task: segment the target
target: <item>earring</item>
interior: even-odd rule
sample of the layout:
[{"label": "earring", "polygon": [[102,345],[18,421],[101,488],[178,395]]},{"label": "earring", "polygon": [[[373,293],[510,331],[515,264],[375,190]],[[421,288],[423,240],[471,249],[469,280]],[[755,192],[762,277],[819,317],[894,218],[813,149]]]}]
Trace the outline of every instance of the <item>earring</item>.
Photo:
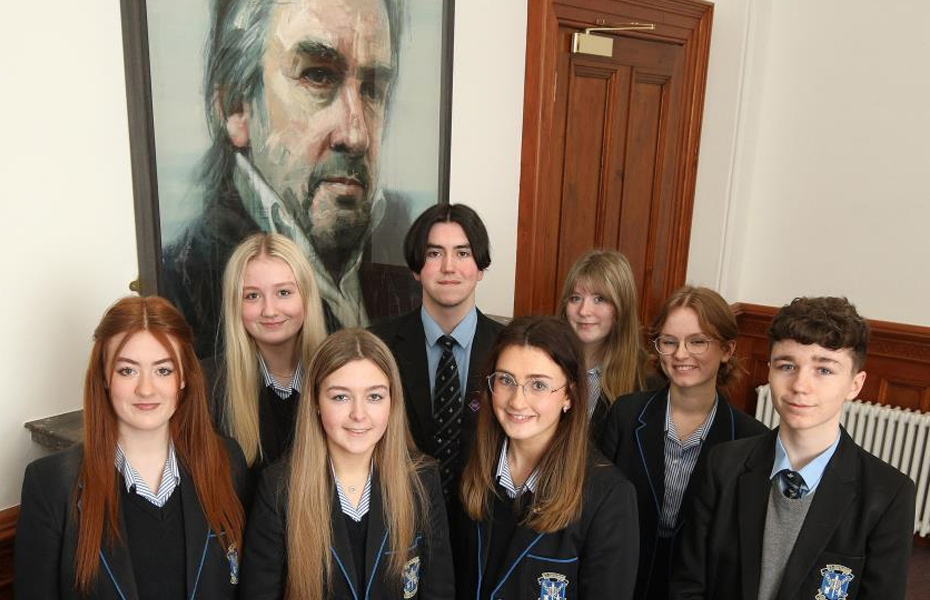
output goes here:
[{"label": "earring", "polygon": [[569,405],[567,404],[563,406],[562,412],[564,413],[567,413],[569,409]]}]

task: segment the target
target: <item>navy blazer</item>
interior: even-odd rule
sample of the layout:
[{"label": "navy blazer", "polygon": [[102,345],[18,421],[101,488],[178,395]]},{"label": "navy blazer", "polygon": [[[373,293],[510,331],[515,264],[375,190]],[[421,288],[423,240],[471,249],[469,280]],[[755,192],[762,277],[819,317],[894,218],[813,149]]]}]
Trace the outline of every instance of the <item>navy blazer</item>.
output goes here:
[{"label": "navy blazer", "polygon": [[[651,598],[653,588],[657,597],[663,597],[669,574],[669,563],[656,564],[659,522],[665,493],[665,466],[664,455],[666,410],[669,390],[667,386],[661,389],[621,396],[613,403],[600,442],[601,451],[628,477],[635,487],[638,501],[640,532],[640,563],[637,579],[636,598]],[[708,449],[723,442],[758,435],[768,431],[764,425],[728,404],[723,394],[718,391],[719,401],[715,418],[707,435],[683,497],[677,525],[671,544],[673,548],[684,521],[685,509],[693,500],[696,485],[705,466]]]},{"label": "navy blazer", "polygon": [[[907,476],[860,448],[843,429],[840,442],[823,475],[788,561],[776,600],[806,600],[816,597],[832,567],[840,566],[852,570],[847,589],[848,598],[859,600],[904,600],[914,528],[915,485]],[[671,599],[757,599],[766,513],[772,484],[770,478],[775,452],[776,430],[766,435],[722,445],[711,451],[688,524],[683,533],[671,586]]]},{"label": "navy blazer", "polygon": [[[80,490],[78,476],[83,454],[83,445],[79,444],[65,451],[33,461],[26,469],[14,552],[14,594],[16,599],[119,600],[138,600],[138,594],[128,547],[118,542],[100,549],[100,564],[97,579],[89,596],[81,597],[73,587],[75,575],[74,564],[77,545],[78,525],[74,512],[74,493]],[[187,599],[235,599],[236,587],[231,581],[230,563],[222,537],[209,529],[193,484],[179,457],[180,484],[175,493],[180,493],[184,524],[187,588]],[[236,442],[224,438],[232,473],[234,487],[241,496],[244,486],[246,467],[242,453]],[[126,537],[125,523],[120,511],[119,531],[122,537]],[[114,471],[119,485],[123,485],[123,477]]]},{"label": "navy blazer", "polygon": [[[637,513],[633,486],[595,450],[589,460],[584,488],[581,518],[564,529],[551,533],[539,533],[525,526],[517,526],[507,548],[504,564],[499,566],[500,580],[495,582],[489,597],[495,600],[536,600],[540,598],[563,598],[569,600],[632,600],[637,564]],[[459,600],[485,600],[480,594],[494,532],[494,517],[492,509],[489,519],[481,522],[472,521],[463,513],[457,517],[458,535],[461,539],[456,548],[456,566],[457,596]],[[546,596],[544,586],[563,585],[565,594]]]},{"label": "navy blazer", "polygon": [[[410,431],[418,448],[427,453],[433,444],[432,439],[437,428],[432,413],[432,409],[425,336],[419,308],[390,320],[373,325],[370,329],[384,341],[397,361],[401,377]],[[478,403],[474,402],[486,387],[487,363],[490,352],[503,325],[487,317],[479,310],[477,314],[477,324],[470,355],[466,390],[462,415],[461,446],[465,455],[470,450],[476,425]],[[462,455],[462,466],[466,460]]]},{"label": "navy blazer", "polygon": [[[437,468],[431,464],[419,474],[430,504],[429,524],[420,524],[411,551],[411,560],[419,559],[418,579],[414,582],[405,581],[412,589],[402,590],[400,581],[393,581],[387,571],[389,548],[388,532],[385,526],[378,469],[373,469],[365,551],[366,590],[355,590],[357,579],[350,541],[338,497],[334,491],[331,506],[333,573],[325,599],[330,600],[384,600],[398,598],[415,598],[419,600],[440,600],[454,598],[453,570],[446,515]],[[281,461],[265,469],[261,476],[247,530],[243,559],[240,598],[259,600],[284,598],[287,575],[287,534],[286,530],[288,461]]]}]

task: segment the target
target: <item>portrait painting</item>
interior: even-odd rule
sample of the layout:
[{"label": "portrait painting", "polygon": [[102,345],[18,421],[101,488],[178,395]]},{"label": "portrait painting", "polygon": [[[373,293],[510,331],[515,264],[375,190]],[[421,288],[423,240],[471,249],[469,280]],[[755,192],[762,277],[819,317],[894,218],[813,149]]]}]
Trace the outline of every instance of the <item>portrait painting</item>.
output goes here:
[{"label": "portrait painting", "polygon": [[428,206],[446,200],[448,186],[452,0],[147,0],[141,3],[122,0],[124,41],[141,279],[146,292],[157,292],[177,304],[194,330],[199,355],[210,355],[217,349],[223,270],[230,254],[244,238],[255,232],[278,232],[298,243],[314,270],[328,329],[368,325],[371,321],[410,310],[419,299],[418,287],[406,268],[402,250],[404,236],[411,221]]}]

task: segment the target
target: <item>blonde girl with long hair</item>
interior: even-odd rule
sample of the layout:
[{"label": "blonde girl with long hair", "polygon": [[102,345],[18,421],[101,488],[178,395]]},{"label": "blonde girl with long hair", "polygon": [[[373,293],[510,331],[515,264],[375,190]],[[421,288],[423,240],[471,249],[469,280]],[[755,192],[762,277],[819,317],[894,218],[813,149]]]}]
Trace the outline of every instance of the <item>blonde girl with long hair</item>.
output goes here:
[{"label": "blonde girl with long hair", "polygon": [[596,439],[600,434],[604,420],[613,402],[618,396],[645,389],[644,365],[636,286],[630,263],[621,252],[609,250],[592,250],[579,257],[568,272],[563,287],[557,314],[569,323],[582,343],[589,394],[586,405],[591,422],[592,437]]},{"label": "blonde girl with long hair", "polygon": [[569,325],[555,317],[520,317],[503,329],[492,351],[487,386],[481,398],[475,444],[462,477],[461,499],[466,515],[456,525],[456,580],[459,599],[571,598],[576,600],[631,599],[637,566],[637,504],[632,485],[589,443],[586,391],[581,345]]},{"label": "blonde girl with long hair", "polygon": [[213,419],[218,429],[235,439],[241,447],[249,465],[255,468],[275,461],[289,450],[293,438],[294,420],[300,400],[303,366],[326,335],[320,297],[311,266],[294,242],[280,234],[259,233],[246,238],[233,252],[225,268],[223,279],[222,325],[225,349],[223,354],[204,361],[204,370],[211,385]]},{"label": "blonde girl with long hair", "polygon": [[396,364],[388,348],[372,332],[347,328],[328,337],[310,362],[305,385],[305,398],[298,410],[296,437],[290,458],[266,469],[262,474],[247,531],[241,597],[257,600],[274,598],[303,599],[398,598],[449,599],[455,596],[445,507],[436,463],[415,450],[407,428],[402,389]]}]

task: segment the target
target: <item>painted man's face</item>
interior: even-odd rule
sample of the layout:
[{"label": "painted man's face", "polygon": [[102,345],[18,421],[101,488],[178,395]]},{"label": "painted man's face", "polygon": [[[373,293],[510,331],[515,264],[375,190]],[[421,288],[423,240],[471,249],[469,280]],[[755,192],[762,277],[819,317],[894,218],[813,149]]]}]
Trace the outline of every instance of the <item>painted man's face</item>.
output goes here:
[{"label": "painted man's face", "polygon": [[378,160],[388,94],[395,72],[392,62],[388,19],[383,0],[297,0],[275,4],[269,23],[263,59],[263,101],[243,110],[237,125],[228,123],[233,144],[238,144],[234,129],[239,127],[238,145],[249,145],[253,163],[275,191],[321,253],[351,250],[359,245],[370,223],[372,199],[378,177]]}]

